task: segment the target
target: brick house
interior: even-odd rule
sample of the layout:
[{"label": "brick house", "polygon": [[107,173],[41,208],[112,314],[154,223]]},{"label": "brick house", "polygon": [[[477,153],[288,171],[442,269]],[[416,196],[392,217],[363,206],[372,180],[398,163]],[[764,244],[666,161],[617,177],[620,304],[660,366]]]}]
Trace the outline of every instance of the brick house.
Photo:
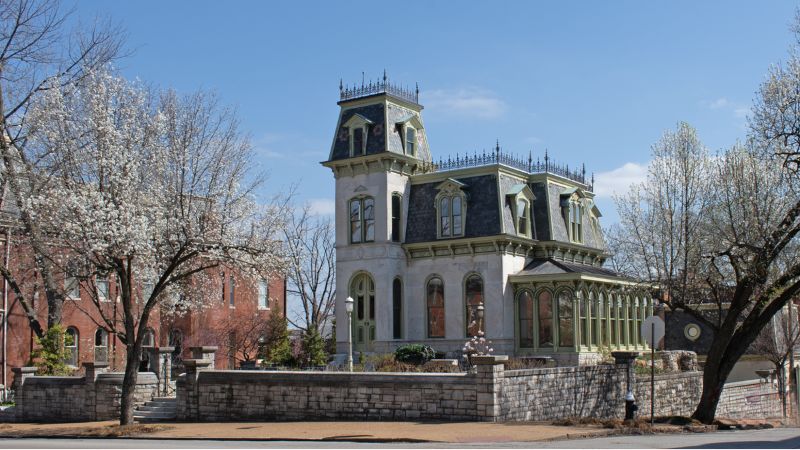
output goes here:
[{"label": "brick house", "polygon": [[[248,279],[230,270],[214,269],[219,273],[220,281],[213,289],[219,289],[218,301],[212,301],[204,310],[184,312],[181,316],[163,314],[156,310],[151,313],[149,326],[151,335],[145,338],[145,346],[176,346],[173,361],[191,357],[189,347],[202,345],[219,347],[214,366],[222,369],[233,368],[242,361],[254,358],[253,351],[247,354],[240,348],[230,345],[239,325],[264,321],[275,311],[286,314],[286,287],[284,278],[256,281]],[[70,365],[80,367],[82,362],[97,361],[108,362],[111,370],[121,371],[124,365],[125,355],[124,344],[115,336],[106,332],[101,326],[101,317],[88,292],[68,277],[61,274],[68,299],[64,301],[62,323],[67,332],[75,338]],[[34,333],[20,303],[9,286],[3,279],[2,306],[8,313],[2,315],[0,360],[3,368],[3,378],[0,383],[8,387],[14,379],[10,369],[28,364],[34,345]],[[34,295],[34,286],[41,285],[34,270],[25,270],[30,266],[31,256],[25,248],[14,244],[12,233],[10,245],[8,233],[0,235],[0,249],[8,267],[12,269],[26,297],[32,299],[37,316],[44,327],[47,322],[47,303],[43,295]],[[114,317],[116,308],[121,308],[114,278],[95,280],[106,316]]]}]

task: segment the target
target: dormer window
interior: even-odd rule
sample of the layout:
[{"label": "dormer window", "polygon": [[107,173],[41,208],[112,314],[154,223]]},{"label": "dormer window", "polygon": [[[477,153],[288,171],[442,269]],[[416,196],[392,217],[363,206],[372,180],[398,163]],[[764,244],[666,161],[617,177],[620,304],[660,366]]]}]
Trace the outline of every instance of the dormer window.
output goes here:
[{"label": "dormer window", "polygon": [[359,114],[355,114],[342,125],[348,130],[349,142],[349,149],[351,157],[361,156],[366,154],[367,144],[367,139],[369,128],[374,122]]},{"label": "dormer window", "polygon": [[584,243],[584,219],[587,201],[591,205],[591,199],[589,199],[581,188],[571,188],[561,192],[561,203],[570,242],[580,244]]},{"label": "dormer window", "polygon": [[437,238],[447,238],[460,237],[464,235],[466,208],[466,195],[462,190],[465,186],[464,184],[452,179],[448,179],[436,187],[440,191],[435,200],[435,207],[437,211]]},{"label": "dormer window", "polygon": [[371,197],[361,197],[350,200],[350,229],[351,243],[374,242],[374,199]]},{"label": "dormer window", "polygon": [[519,199],[517,203],[517,230],[518,234],[523,235],[528,235],[530,231],[529,228],[530,217],[529,216],[529,203],[523,199]]},{"label": "dormer window", "polygon": [[583,206],[580,201],[580,199],[570,201],[569,214],[569,226],[570,240],[575,243],[583,243]]},{"label": "dormer window", "polygon": [[514,226],[516,227],[516,234],[523,237],[532,238],[536,235],[533,228],[531,206],[535,197],[528,184],[521,183],[511,187],[511,189],[506,193],[513,217]]},{"label": "dormer window", "polygon": [[406,125],[406,140],[405,144],[406,150],[406,154],[413,156],[415,156],[417,139],[416,136],[416,131],[413,127]]}]

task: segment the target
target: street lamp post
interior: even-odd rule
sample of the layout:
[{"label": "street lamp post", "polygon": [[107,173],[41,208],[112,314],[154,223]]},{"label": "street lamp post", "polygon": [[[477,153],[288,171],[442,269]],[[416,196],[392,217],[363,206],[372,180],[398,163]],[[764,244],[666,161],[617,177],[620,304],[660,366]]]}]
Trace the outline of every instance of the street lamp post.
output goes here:
[{"label": "street lamp post", "polygon": [[347,361],[348,365],[348,369],[351,373],[353,370],[353,362],[352,339],[352,317],[353,307],[354,301],[352,297],[347,297],[345,301],[345,305],[348,318],[348,357]]}]

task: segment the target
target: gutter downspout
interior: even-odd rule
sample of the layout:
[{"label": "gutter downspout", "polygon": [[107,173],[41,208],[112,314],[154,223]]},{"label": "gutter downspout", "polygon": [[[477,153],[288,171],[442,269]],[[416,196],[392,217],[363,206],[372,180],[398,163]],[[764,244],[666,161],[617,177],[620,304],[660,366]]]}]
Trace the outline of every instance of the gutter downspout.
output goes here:
[{"label": "gutter downspout", "polygon": [[[8,304],[8,282],[4,276],[3,283],[3,300],[2,321],[3,343],[2,351],[3,363],[3,373],[2,375],[3,387],[2,397],[4,401],[7,397],[8,386],[7,381],[7,340],[8,322],[7,318]],[[10,233],[7,227],[6,232],[6,240],[5,244],[6,250],[4,257],[4,263],[6,268],[8,267],[10,256],[10,248],[11,244],[10,237]]]}]

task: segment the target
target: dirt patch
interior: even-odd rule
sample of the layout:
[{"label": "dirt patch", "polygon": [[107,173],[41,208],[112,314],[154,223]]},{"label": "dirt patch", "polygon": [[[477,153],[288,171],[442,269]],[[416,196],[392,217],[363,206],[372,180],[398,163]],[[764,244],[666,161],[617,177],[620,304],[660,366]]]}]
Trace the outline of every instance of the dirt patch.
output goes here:
[{"label": "dirt patch", "polygon": [[574,427],[581,426],[590,426],[612,430],[614,434],[645,434],[668,433],[691,432],[708,432],[717,430],[717,425],[705,425],[697,421],[687,417],[680,416],[656,417],[652,426],[649,419],[641,418],[630,421],[625,421],[618,419],[576,418],[570,418],[554,421],[553,425]]},{"label": "dirt patch", "polygon": [[135,424],[123,426],[115,423],[100,423],[91,424],[83,423],[57,424],[0,424],[0,437],[88,437],[107,438],[139,436],[170,430],[172,426],[151,424]]}]

